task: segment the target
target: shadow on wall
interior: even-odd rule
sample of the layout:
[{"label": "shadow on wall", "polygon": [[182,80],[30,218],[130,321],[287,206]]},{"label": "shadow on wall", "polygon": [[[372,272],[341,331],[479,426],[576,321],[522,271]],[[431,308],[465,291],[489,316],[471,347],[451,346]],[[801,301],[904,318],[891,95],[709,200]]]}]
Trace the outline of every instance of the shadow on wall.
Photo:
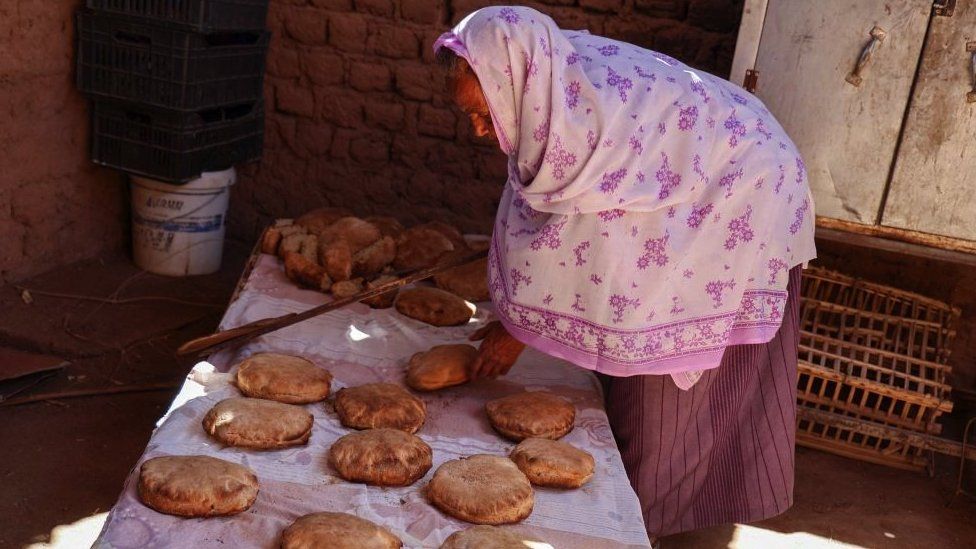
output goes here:
[{"label": "shadow on wall", "polygon": [[0,4],[0,61],[0,145],[3,151],[0,178],[0,284],[13,281],[110,250],[120,249],[127,238],[126,198],[122,176],[112,171],[94,167],[89,160],[89,119],[87,103],[75,89],[73,80],[74,34],[73,13],[85,3],[80,0],[37,1],[6,0]]}]

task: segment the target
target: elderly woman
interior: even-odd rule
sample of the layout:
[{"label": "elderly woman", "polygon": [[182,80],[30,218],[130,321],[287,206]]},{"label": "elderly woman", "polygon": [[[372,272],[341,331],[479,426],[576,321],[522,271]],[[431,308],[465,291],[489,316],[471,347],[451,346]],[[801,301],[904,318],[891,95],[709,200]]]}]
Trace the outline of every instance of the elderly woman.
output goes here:
[{"label": "elderly woman", "polygon": [[471,337],[483,340],[474,373],[483,376],[504,375],[526,345],[604,375],[608,415],[652,539],[721,523],[754,521],[780,514],[792,504],[800,265],[815,257],[813,207],[801,158],[782,128],[757,98],[724,80],[693,69],[665,55],[581,31],[562,31],[548,16],[524,7],[491,7],[474,12],[436,42],[435,49],[450,62],[452,95],[479,136],[495,138],[508,159],[508,174],[494,228],[489,265],[489,284],[498,319]]}]

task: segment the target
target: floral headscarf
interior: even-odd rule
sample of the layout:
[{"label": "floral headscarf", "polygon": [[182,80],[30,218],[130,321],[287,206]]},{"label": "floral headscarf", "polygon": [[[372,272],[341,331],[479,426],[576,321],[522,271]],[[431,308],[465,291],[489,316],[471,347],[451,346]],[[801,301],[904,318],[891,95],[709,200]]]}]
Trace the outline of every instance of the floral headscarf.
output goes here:
[{"label": "floral headscarf", "polygon": [[757,98],[726,81],[691,68],[665,55],[581,31],[561,31],[550,17],[526,7],[492,7],[475,11],[437,41],[435,48],[447,47],[468,61],[482,85],[502,150],[509,156],[508,179],[497,215],[489,264],[490,287],[498,315],[510,333],[527,344],[586,368],[612,375],[671,374],[681,388],[691,387],[703,370],[718,366],[727,345],[768,342],[778,331],[784,309],[789,269],[815,257],[813,205],[801,157],[780,125]]}]

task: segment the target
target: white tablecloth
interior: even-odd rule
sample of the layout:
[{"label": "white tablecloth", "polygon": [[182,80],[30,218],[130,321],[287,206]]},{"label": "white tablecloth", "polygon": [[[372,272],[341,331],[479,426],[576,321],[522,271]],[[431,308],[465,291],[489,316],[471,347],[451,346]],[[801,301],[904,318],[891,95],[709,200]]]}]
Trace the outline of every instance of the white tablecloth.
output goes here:
[{"label": "white tablecloth", "polygon": [[[434,449],[434,468],[414,485],[402,488],[382,488],[344,482],[330,471],[326,456],[331,443],[350,431],[340,425],[330,401],[306,406],[315,418],[309,445],[275,451],[255,451],[222,446],[205,434],[200,424],[206,411],[221,399],[239,395],[230,381],[235,363],[252,353],[270,351],[302,355],[334,373],[334,389],[377,381],[403,382],[403,366],[411,354],[440,343],[461,342],[491,314],[481,306],[469,326],[438,329],[399,315],[393,309],[378,311],[358,304],[261,337],[241,349],[221,352],[195,367],[151,439],[140,461],[163,455],[203,454],[246,465],[257,473],[261,490],[252,508],[240,514],[226,518],[183,519],[154,512],[140,503],[136,494],[138,464],[129,475],[121,497],[111,511],[95,547],[261,547],[277,547],[281,530],[302,514],[321,511],[347,511],[382,525],[401,537],[405,547],[436,547],[453,531],[471,526],[446,516],[425,501],[423,490],[437,466],[447,460],[478,453],[507,455],[513,445],[493,432],[482,409],[486,400],[526,390],[547,390],[570,399],[578,409],[575,429],[562,439],[591,453],[596,461],[596,473],[590,483],[575,491],[536,488],[535,507],[529,519],[506,528],[557,548],[648,547],[637,498],[628,481],[604,411],[599,384],[592,373],[528,349],[506,377],[420,395],[428,405],[428,420],[417,434]],[[258,260],[237,300],[230,305],[220,325],[225,329],[266,317],[301,311],[325,302],[326,295],[296,288],[284,277],[279,260],[266,254]]]}]

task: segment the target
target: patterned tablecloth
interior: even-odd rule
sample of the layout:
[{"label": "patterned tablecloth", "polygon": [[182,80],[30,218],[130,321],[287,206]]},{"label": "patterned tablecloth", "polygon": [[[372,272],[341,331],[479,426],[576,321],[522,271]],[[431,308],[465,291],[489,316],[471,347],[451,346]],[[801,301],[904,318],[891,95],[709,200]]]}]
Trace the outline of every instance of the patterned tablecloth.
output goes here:
[{"label": "patterned tablecloth", "polygon": [[[154,512],[140,503],[136,494],[138,465],[133,469],[94,546],[119,548],[150,547],[277,547],[280,532],[298,516],[317,511],[347,511],[387,527],[402,539],[405,547],[437,547],[450,533],[470,525],[447,517],[425,501],[423,490],[437,466],[447,460],[478,453],[507,455],[513,445],[492,432],[483,410],[485,401],[525,390],[546,390],[569,398],[577,408],[576,427],[564,440],[593,454],[597,463],[594,478],[581,489],[568,491],[537,488],[534,512],[522,523],[505,528],[558,548],[649,547],[636,496],[629,484],[604,411],[599,383],[590,372],[528,349],[506,377],[421,395],[428,407],[428,420],[417,434],[434,449],[434,467],[423,479],[406,488],[381,488],[345,482],[331,473],[326,456],[331,443],[350,431],[340,425],[330,401],[307,406],[315,418],[309,445],[276,451],[258,451],[224,447],[206,435],[200,425],[205,412],[221,399],[239,395],[230,381],[236,363],[253,353],[271,351],[302,355],[329,369],[335,376],[334,389],[377,381],[402,382],[404,365],[409,355],[437,344],[461,342],[490,316],[490,309],[480,306],[473,321],[464,327],[436,328],[402,316],[392,310],[373,310],[358,304],[264,336],[233,352],[224,351],[195,366],[167,414],[161,420],[139,462],[161,455],[203,454],[246,465],[257,473],[261,491],[250,510],[229,518],[183,519]],[[225,329],[266,317],[301,311],[325,302],[326,295],[296,288],[285,278],[279,260],[266,254],[257,261],[237,299],[230,305],[220,325]]]}]

